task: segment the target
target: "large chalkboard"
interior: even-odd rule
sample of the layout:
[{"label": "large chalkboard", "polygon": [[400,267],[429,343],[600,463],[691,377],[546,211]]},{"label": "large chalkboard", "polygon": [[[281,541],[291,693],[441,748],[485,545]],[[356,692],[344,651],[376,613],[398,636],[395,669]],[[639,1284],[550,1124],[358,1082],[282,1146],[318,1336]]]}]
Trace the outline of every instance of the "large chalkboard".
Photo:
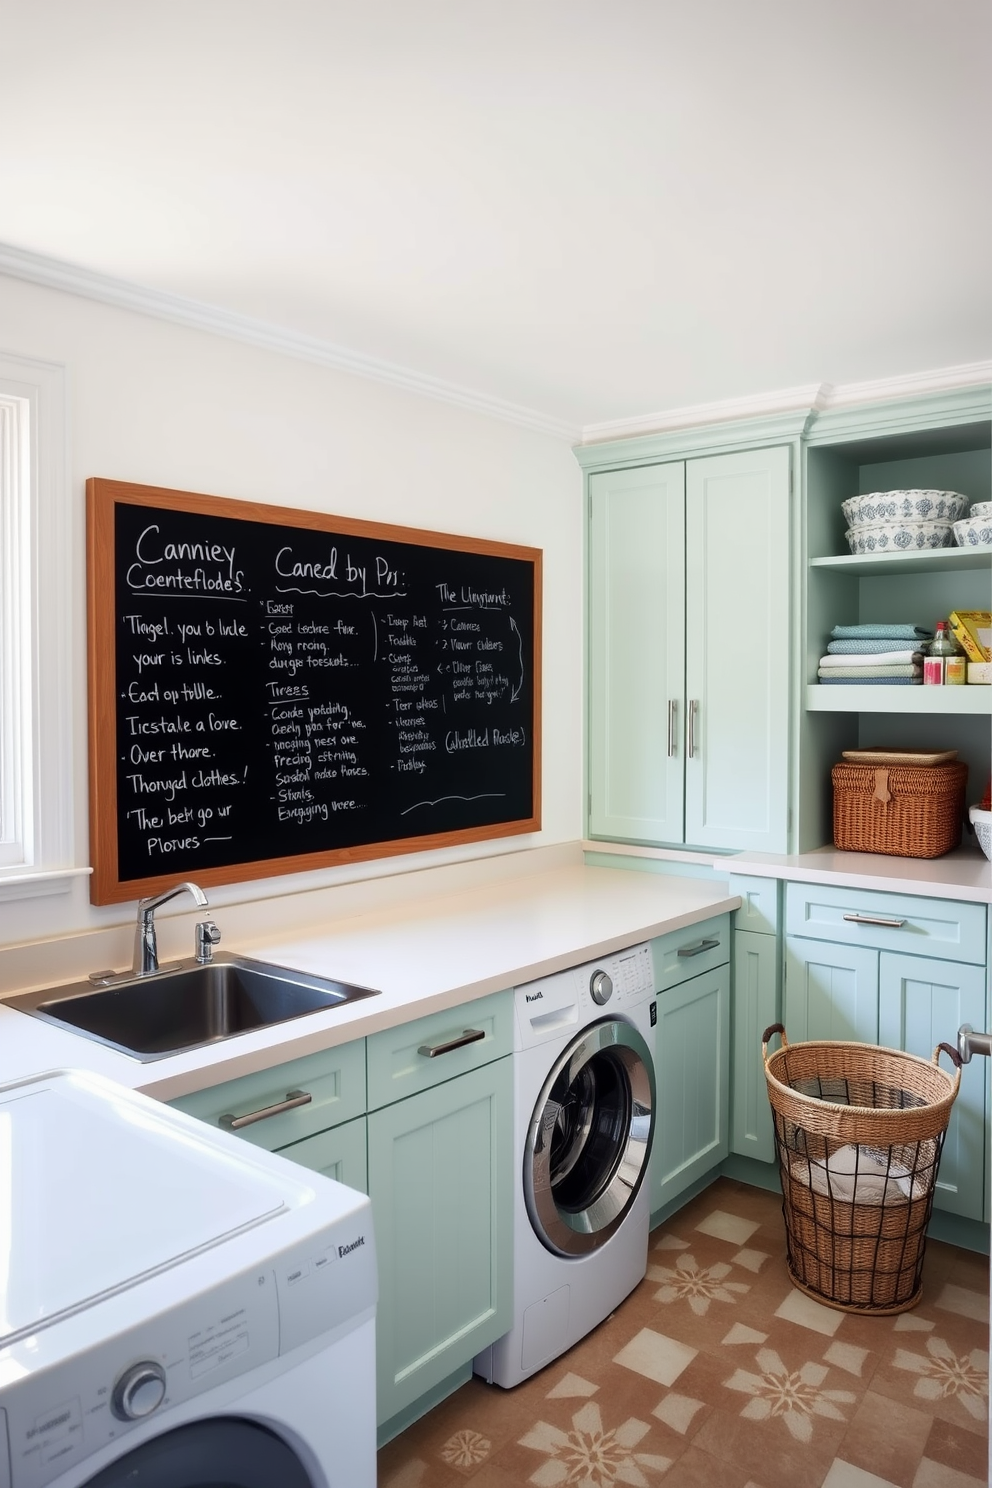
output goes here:
[{"label": "large chalkboard", "polygon": [[93,478],[87,483],[89,614],[91,897],[95,904],[134,899],[188,876],[208,885],[537,830],[540,825],[540,675],[541,559],[540,550]]}]

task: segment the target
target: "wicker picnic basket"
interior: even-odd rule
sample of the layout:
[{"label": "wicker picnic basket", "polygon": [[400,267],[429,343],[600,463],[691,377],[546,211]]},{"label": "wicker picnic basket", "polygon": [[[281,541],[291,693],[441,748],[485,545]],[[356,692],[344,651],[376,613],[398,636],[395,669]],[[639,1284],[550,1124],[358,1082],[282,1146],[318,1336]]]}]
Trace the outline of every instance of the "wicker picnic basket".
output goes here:
[{"label": "wicker picnic basket", "polygon": [[965,789],[969,767],[959,762],[926,766],[885,766],[844,762],[832,767],[834,844],[838,849],[924,858],[938,857],[960,845],[965,809]]},{"label": "wicker picnic basket", "polygon": [[[938,1164],[950,1114],[959,1087],[961,1060],[956,1050],[942,1042],[930,1061],[894,1050],[852,1042],[809,1041],[790,1045],[779,1023],[764,1031],[762,1050],[781,1178],[789,1270],[794,1284],[815,1299],[840,1310],[872,1314],[898,1313],[914,1307],[921,1297],[926,1231],[931,1215]],[[941,1050],[948,1052],[956,1068],[953,1077],[937,1065]],[[781,1047],[770,1055],[766,1046],[775,1033],[781,1034]]]}]

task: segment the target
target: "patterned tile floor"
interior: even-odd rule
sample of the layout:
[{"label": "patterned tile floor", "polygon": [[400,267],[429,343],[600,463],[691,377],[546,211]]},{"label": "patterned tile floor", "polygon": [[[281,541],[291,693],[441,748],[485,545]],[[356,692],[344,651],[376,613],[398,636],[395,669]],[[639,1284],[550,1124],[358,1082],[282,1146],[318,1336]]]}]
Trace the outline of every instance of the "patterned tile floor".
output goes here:
[{"label": "patterned tile floor", "polygon": [[723,1178],[651,1235],[648,1276],[618,1311],[572,1351],[511,1392],[474,1379],[379,1453],[379,1488],[511,1488],[515,1485],[654,1488],[982,1488],[988,1481],[989,1268],[987,1258],[930,1241],[927,1248],[923,1298],[916,1310],[890,1318],[859,1317],[826,1308],[792,1288],[786,1275],[781,1198]]}]

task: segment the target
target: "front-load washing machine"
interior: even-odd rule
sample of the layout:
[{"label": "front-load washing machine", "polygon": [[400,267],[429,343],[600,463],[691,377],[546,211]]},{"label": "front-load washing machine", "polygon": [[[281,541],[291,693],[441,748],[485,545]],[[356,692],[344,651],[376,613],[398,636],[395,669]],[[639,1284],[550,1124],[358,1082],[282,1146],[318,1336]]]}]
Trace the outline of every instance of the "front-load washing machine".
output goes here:
[{"label": "front-load washing machine", "polygon": [[512,1330],[474,1359],[475,1373],[506,1388],[515,1385],[564,1352],[608,1316],[642,1279],[646,1271],[650,1210],[647,1170],[655,1121],[654,1026],[656,1016],[654,976],[650,945],[640,945],[515,988],[514,1115],[514,1305]]},{"label": "front-load washing machine", "polygon": [[0,1087],[0,1488],[363,1488],[375,1484],[375,1345],[376,1266],[369,1200],[358,1193],[96,1077],[62,1072]]}]

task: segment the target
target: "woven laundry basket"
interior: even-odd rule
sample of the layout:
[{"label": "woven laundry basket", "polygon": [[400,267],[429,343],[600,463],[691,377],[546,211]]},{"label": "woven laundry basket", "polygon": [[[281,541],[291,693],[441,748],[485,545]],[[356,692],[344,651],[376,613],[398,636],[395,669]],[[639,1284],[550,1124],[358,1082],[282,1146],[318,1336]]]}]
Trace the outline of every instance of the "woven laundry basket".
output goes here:
[{"label": "woven laundry basket", "polygon": [[831,772],[833,787],[833,837],[838,849],[924,858],[939,857],[961,844],[968,766],[959,762],[928,766],[881,766],[843,762],[834,766]]},{"label": "woven laundry basket", "polygon": [[[860,1043],[811,1041],[789,1045],[781,1024],[765,1030],[762,1051],[782,1185],[789,1271],[794,1284],[813,1298],[839,1310],[879,1315],[902,1312],[915,1306],[921,1297],[926,1231],[931,1215],[938,1165],[950,1113],[959,1088],[961,1061],[956,1049],[941,1043],[930,1062],[910,1054]],[[956,1066],[953,1077],[937,1065],[942,1049]],[[774,1033],[781,1034],[782,1046],[769,1056],[767,1046]]]}]

